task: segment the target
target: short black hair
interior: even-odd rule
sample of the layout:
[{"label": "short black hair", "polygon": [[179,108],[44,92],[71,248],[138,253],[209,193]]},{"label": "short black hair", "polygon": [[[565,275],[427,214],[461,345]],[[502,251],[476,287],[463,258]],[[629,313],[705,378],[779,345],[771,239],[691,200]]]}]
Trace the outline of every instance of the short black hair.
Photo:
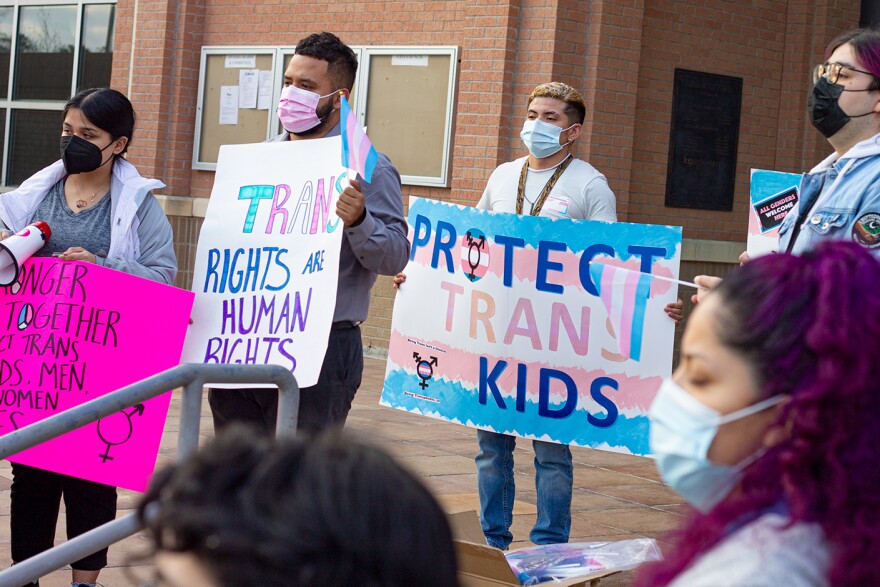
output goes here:
[{"label": "short black hair", "polygon": [[353,50],[342,42],[336,35],[326,32],[315,33],[300,40],[295,49],[295,53],[328,62],[328,72],[335,86],[334,90],[344,89],[353,90],[358,64],[356,56]]},{"label": "short black hair", "polygon": [[350,433],[336,429],[308,438],[301,436],[271,439],[240,425],[230,426],[199,453],[157,474],[138,510],[157,549],[194,555],[219,587],[248,585],[314,587],[457,587],[455,553],[446,516],[424,485],[383,451],[364,443]]},{"label": "short black hair", "polygon": [[136,116],[132,105],[129,99],[119,91],[109,88],[91,88],[81,90],[66,103],[63,113],[63,121],[70,109],[77,109],[81,110],[86,119],[102,130],[110,134],[114,140],[127,136],[128,140],[123,150],[119,154],[125,153],[132,142]]}]

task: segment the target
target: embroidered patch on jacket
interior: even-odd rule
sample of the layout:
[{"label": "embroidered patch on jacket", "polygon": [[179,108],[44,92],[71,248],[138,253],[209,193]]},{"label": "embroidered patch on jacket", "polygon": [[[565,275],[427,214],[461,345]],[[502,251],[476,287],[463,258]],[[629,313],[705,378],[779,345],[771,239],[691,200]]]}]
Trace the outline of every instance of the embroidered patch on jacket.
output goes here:
[{"label": "embroidered patch on jacket", "polygon": [[880,214],[876,213],[867,213],[856,220],[852,229],[852,235],[854,240],[859,243],[868,248],[880,247]]}]

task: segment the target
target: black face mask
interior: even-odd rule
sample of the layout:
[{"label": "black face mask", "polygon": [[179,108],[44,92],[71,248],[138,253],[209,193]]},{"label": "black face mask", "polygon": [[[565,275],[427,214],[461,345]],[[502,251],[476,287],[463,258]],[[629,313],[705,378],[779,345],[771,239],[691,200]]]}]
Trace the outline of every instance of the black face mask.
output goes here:
[{"label": "black face mask", "polygon": [[869,115],[873,110],[864,114],[849,116],[838,105],[838,100],[844,90],[844,85],[830,83],[822,76],[816,83],[808,99],[808,110],[811,122],[815,128],[827,138],[832,137],[844,127],[851,119]]},{"label": "black face mask", "polygon": [[[102,149],[92,143],[74,135],[61,136],[60,143],[61,159],[68,174],[88,173],[97,169],[107,162],[103,160],[103,151],[110,147],[114,143],[112,142]],[[108,161],[113,160],[111,156]]]}]

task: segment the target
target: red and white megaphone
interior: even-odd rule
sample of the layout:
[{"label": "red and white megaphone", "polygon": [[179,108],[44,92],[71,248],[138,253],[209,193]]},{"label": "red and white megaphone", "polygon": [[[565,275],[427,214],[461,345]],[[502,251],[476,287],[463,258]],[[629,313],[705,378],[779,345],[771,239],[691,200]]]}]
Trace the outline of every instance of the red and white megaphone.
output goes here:
[{"label": "red and white megaphone", "polygon": [[0,242],[0,286],[8,286],[15,282],[18,277],[22,264],[42,247],[51,236],[51,230],[47,223],[40,220],[27,226],[20,231]]}]

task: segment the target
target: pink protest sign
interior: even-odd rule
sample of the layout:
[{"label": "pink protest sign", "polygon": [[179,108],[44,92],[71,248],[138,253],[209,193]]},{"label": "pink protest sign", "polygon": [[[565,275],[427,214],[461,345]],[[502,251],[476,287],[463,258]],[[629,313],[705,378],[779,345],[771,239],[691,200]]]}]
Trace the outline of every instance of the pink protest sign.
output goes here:
[{"label": "pink protest sign", "polygon": [[[178,365],[193,301],[193,293],[89,263],[32,258],[25,264],[14,284],[0,288],[0,436]],[[152,474],[171,397],[170,392],[10,457],[10,461],[133,490],[144,491]]]}]

